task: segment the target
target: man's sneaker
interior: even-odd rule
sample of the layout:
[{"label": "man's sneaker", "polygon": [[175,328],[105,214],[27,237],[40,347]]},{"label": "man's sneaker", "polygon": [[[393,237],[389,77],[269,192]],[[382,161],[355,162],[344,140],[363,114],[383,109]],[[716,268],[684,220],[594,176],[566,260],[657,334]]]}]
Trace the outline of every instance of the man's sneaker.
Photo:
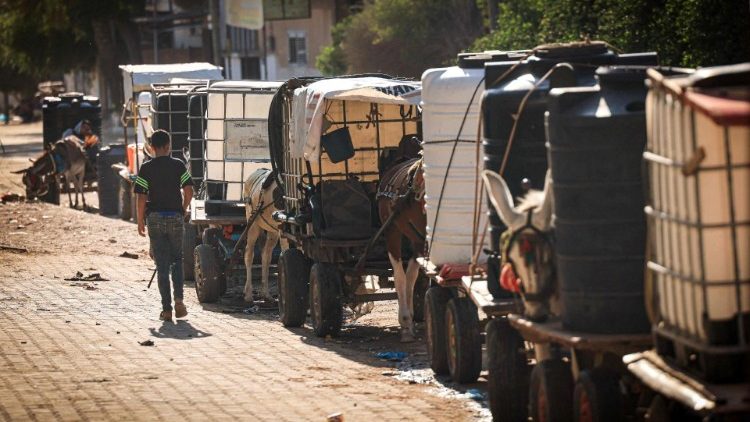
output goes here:
[{"label": "man's sneaker", "polygon": [[159,319],[163,321],[172,321],[172,312],[170,311],[162,311],[160,314]]},{"label": "man's sneaker", "polygon": [[188,315],[186,308],[186,307],[183,302],[179,301],[181,302],[175,302],[175,307],[174,305],[175,313],[175,317],[178,318],[183,318]]}]

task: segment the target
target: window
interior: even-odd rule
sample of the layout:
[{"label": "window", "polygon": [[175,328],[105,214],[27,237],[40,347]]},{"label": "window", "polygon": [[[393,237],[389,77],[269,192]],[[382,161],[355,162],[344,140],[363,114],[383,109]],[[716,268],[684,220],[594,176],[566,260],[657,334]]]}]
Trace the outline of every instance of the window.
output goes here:
[{"label": "window", "polygon": [[288,33],[289,39],[289,63],[300,64],[307,64],[306,39],[304,32],[296,31],[291,31]]}]

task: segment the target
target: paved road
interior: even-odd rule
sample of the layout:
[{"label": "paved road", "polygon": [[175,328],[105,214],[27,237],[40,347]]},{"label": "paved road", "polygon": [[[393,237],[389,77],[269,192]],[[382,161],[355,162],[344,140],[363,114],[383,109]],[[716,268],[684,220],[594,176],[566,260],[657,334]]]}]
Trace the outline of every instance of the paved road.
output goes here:
[{"label": "paved road", "polygon": [[[348,421],[395,420],[486,420],[487,410],[458,391],[432,379],[425,367],[424,347],[421,342],[403,346],[399,344],[394,303],[378,304],[377,311],[346,327],[340,339],[316,339],[309,328],[283,329],[274,312],[244,314],[244,304],[227,299],[224,304],[204,306],[198,305],[193,288],[186,288],[186,301],[190,313],[187,319],[174,324],[158,322],[159,301],[157,288],[145,289],[153,264],[146,256],[147,240],[137,236],[134,224],[47,204],[33,202],[0,204],[0,420],[319,420],[340,411]],[[0,136],[10,154],[0,156],[0,189],[21,192],[17,177],[8,171],[23,167],[25,156],[34,152],[35,135],[41,138],[39,125],[20,128],[0,128]],[[375,359],[374,351],[399,349],[410,353],[405,365]],[[99,273],[106,281],[65,281],[77,273]],[[138,254],[138,260],[118,256],[125,251]],[[139,345],[150,339],[154,346]]]}]

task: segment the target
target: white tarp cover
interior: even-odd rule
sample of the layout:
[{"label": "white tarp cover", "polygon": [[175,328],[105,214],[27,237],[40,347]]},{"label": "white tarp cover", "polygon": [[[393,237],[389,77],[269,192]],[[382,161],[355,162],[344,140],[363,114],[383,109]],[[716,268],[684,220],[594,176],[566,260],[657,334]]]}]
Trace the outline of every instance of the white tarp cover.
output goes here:
[{"label": "white tarp cover", "polygon": [[123,86],[124,98],[131,98],[134,92],[149,90],[152,83],[165,83],[174,78],[219,80],[223,79],[221,67],[213,65],[209,63],[198,62],[196,63],[168,64],[156,65],[147,64],[133,65],[123,65],[119,66],[123,73]]},{"label": "white tarp cover", "polygon": [[322,133],[323,119],[325,112],[325,100],[330,99],[352,101],[360,101],[383,104],[420,105],[421,82],[388,79],[376,77],[362,77],[358,78],[324,79],[295,90],[292,108],[292,134],[289,147],[291,157],[296,158],[304,157],[307,161],[313,161],[318,159],[320,155],[320,138]]}]

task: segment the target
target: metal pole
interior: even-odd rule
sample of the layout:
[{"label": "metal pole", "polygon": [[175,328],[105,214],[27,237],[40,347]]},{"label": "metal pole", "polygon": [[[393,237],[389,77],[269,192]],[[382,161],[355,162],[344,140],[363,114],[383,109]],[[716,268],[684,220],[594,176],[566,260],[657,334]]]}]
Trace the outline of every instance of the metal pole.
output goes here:
[{"label": "metal pole", "polygon": [[211,35],[213,55],[213,63],[218,66],[223,66],[223,60],[221,48],[220,19],[220,0],[209,0],[209,7],[212,31],[211,30]]},{"label": "metal pole", "polygon": [[152,5],[152,30],[153,34],[152,38],[153,46],[153,60],[154,64],[158,64],[158,33],[156,20],[157,16],[157,12],[158,0],[153,0]]},{"label": "metal pole", "polygon": [[266,23],[264,20],[262,29],[263,57],[263,65],[264,75],[263,79],[270,80],[268,73],[268,68],[267,61],[268,57],[267,52],[267,42],[266,27]]}]

